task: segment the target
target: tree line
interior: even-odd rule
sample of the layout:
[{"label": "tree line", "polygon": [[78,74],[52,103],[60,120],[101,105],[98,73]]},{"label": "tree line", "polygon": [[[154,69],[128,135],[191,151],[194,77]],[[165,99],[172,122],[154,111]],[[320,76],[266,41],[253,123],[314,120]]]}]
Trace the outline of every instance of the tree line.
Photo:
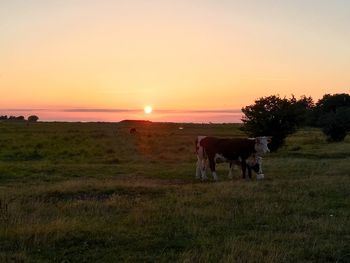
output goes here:
[{"label": "tree line", "polygon": [[2,115],[4,116],[0,116],[0,121],[18,121],[22,122],[20,121],[37,122],[39,119],[39,117],[35,115],[33,115],[29,116],[27,120],[26,120],[24,116],[12,116]]},{"label": "tree line", "polygon": [[327,140],[335,142],[342,141],[350,130],[350,95],[345,93],[332,95],[327,94],[315,103],[311,97],[301,96],[299,100],[293,96],[290,98],[282,98],[277,95],[268,96],[257,99],[254,104],[242,108],[242,112],[244,113],[242,130],[246,132],[249,136],[259,136],[268,135],[272,136],[272,141],[270,145],[271,150],[276,150],[283,145],[287,136],[296,132],[298,128],[309,126],[314,127],[321,128],[323,132],[327,137]]}]

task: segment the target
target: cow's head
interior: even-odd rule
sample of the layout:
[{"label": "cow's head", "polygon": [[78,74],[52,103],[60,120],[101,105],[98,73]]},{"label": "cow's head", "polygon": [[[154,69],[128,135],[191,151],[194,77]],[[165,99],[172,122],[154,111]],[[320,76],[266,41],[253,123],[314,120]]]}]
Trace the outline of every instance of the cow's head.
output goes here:
[{"label": "cow's head", "polygon": [[268,147],[268,143],[272,142],[271,141],[271,137],[263,136],[261,137],[256,137],[255,140],[255,149],[258,154],[264,154],[270,151]]}]

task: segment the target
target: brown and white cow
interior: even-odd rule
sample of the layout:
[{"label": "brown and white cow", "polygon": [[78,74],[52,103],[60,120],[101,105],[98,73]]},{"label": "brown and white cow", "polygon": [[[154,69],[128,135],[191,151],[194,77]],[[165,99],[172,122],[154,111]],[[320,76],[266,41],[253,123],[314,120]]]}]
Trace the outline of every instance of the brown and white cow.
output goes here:
[{"label": "brown and white cow", "polygon": [[269,152],[268,144],[270,141],[270,137],[244,138],[220,138],[214,137],[198,136],[196,142],[197,161],[196,174],[197,178],[207,179],[205,172],[206,170],[206,162],[209,161],[209,166],[211,170],[214,180],[218,180],[215,168],[217,162],[226,162],[230,163],[230,168],[229,177],[232,177],[233,164],[237,164],[240,163],[242,170],[242,175],[244,179],[246,176],[246,169],[248,168],[249,177],[251,177],[251,169],[258,170],[258,179],[263,178],[261,167],[261,162],[262,158],[259,156]]}]

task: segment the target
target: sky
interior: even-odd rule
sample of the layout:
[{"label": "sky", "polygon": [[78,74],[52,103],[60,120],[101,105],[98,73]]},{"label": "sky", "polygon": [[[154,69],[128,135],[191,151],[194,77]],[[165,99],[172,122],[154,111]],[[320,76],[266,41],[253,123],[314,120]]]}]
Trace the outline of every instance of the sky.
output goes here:
[{"label": "sky", "polygon": [[[43,120],[117,121],[128,118],[147,119],[160,121],[213,122],[239,122],[241,108],[252,103],[258,98],[271,95],[289,96],[312,96],[316,101],[327,93],[350,93],[350,1],[346,0],[200,0],[138,0],[103,0],[99,1],[85,0],[54,1],[38,0],[0,0],[0,114],[12,114],[29,115],[35,113]],[[145,116],[143,109],[147,105],[153,106],[153,113]]]}]

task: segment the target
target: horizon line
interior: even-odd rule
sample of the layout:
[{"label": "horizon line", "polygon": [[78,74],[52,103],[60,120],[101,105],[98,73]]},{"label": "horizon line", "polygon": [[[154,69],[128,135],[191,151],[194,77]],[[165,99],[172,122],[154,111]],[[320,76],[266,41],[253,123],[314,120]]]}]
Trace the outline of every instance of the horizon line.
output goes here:
[{"label": "horizon line", "polygon": [[[5,109],[0,109],[0,111],[26,112],[25,111],[31,112],[36,111],[40,112],[44,111],[49,112],[87,112],[94,113],[92,112],[101,113],[111,113],[115,112],[116,113],[127,112],[131,113],[132,112],[143,112],[143,109],[127,109],[99,108],[64,108],[58,109],[40,108],[36,109],[32,108],[3,108]],[[191,114],[200,113],[241,113],[243,112],[239,109],[220,109],[206,110],[202,109],[196,110],[184,110],[162,109],[153,109],[154,114],[155,113],[167,113],[171,114],[182,113],[193,113]]]}]

